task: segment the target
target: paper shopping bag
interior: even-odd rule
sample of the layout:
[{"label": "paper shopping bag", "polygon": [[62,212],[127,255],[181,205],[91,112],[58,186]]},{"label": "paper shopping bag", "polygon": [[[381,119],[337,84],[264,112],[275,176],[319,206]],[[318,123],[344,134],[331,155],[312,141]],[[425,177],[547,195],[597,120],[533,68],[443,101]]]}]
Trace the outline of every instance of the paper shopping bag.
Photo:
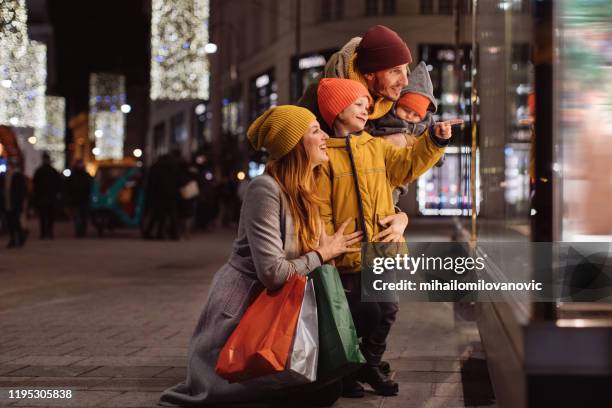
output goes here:
[{"label": "paper shopping bag", "polygon": [[313,278],[316,296],[319,327],[319,357],[317,379],[324,380],[341,377],[355,370],[366,362],[359,348],[359,343],[354,324],[344,290],[337,269],[330,265],[324,265],[313,271]]},{"label": "paper shopping bag", "polygon": [[285,370],[293,341],[303,300],[306,283],[306,278],[295,274],[277,291],[264,290],[248,308],[236,328],[227,341],[220,353],[216,368],[216,373],[230,382],[240,382],[250,379],[281,372]]}]

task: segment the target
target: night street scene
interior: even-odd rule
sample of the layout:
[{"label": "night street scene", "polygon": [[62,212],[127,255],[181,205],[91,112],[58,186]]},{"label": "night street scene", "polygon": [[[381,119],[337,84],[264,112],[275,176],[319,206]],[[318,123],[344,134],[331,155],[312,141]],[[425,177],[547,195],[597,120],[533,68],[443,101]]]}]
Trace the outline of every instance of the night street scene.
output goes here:
[{"label": "night street scene", "polygon": [[462,407],[512,408],[612,407],[612,168],[612,0],[0,0],[0,407],[12,407],[431,408]]}]

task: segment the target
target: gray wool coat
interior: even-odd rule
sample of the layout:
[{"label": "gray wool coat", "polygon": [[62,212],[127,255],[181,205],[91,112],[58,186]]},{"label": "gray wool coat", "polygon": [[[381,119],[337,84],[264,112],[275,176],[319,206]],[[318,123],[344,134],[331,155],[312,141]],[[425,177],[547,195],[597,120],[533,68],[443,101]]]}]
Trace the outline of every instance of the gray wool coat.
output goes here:
[{"label": "gray wool coat", "polygon": [[297,239],[292,218],[285,197],[276,181],[269,175],[264,174],[251,181],[243,201],[237,237],[229,260],[215,275],[209,291],[209,296],[192,337],[188,357],[186,381],[163,391],[159,404],[163,406],[212,406],[225,403],[261,401],[270,397],[270,391],[257,386],[237,383],[231,384],[216,375],[215,368],[220,351],[240,320],[248,306],[265,287],[271,290],[279,289],[292,273],[306,275],[322,264],[315,251],[299,256]]}]

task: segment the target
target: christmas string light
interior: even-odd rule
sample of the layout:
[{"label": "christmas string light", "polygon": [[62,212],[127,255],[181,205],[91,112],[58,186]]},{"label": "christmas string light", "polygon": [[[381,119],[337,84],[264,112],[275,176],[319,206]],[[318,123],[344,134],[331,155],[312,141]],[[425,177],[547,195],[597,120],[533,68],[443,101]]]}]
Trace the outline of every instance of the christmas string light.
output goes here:
[{"label": "christmas string light", "polygon": [[51,163],[58,171],[62,171],[65,167],[65,128],[66,124],[65,117],[65,98],[56,96],[45,96],[45,104],[46,122],[44,127],[35,130],[35,135],[37,139],[36,147],[49,153],[51,159]]},{"label": "christmas string light", "polygon": [[120,107],[126,102],[125,85],[125,79],[123,75],[100,73],[91,73],[90,78],[90,95],[89,136],[96,146],[93,150],[97,160],[108,159],[114,159],[119,160],[123,158],[123,149],[125,126],[125,117]]},{"label": "christmas string light", "polygon": [[27,27],[27,14],[25,0],[3,0],[0,3],[0,40],[3,46],[10,46],[16,56],[21,57],[25,53],[28,42]]},{"label": "christmas string light", "polygon": [[41,43],[29,40],[27,34],[27,14],[25,6],[25,0],[1,0],[0,5],[0,124],[17,127],[27,127],[40,128],[44,126],[45,115],[44,100],[46,89],[46,46]]},{"label": "christmas string light", "polygon": [[208,41],[209,0],[179,0],[171,2],[163,0],[152,0],[151,34],[151,89],[150,96],[152,100],[165,99],[175,100],[188,99],[208,99],[209,93],[209,66],[205,48]]}]

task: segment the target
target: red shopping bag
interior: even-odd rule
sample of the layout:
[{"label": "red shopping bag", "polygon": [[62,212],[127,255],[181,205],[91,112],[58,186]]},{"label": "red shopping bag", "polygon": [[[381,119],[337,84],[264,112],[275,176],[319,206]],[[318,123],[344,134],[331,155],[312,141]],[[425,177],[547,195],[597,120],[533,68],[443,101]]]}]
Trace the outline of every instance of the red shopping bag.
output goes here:
[{"label": "red shopping bag", "polygon": [[306,284],[306,278],[295,274],[284,285],[281,289],[273,292],[264,290],[248,308],[236,328],[227,341],[220,353],[216,368],[216,374],[232,383],[238,382],[284,371],[295,332],[302,303]]}]

